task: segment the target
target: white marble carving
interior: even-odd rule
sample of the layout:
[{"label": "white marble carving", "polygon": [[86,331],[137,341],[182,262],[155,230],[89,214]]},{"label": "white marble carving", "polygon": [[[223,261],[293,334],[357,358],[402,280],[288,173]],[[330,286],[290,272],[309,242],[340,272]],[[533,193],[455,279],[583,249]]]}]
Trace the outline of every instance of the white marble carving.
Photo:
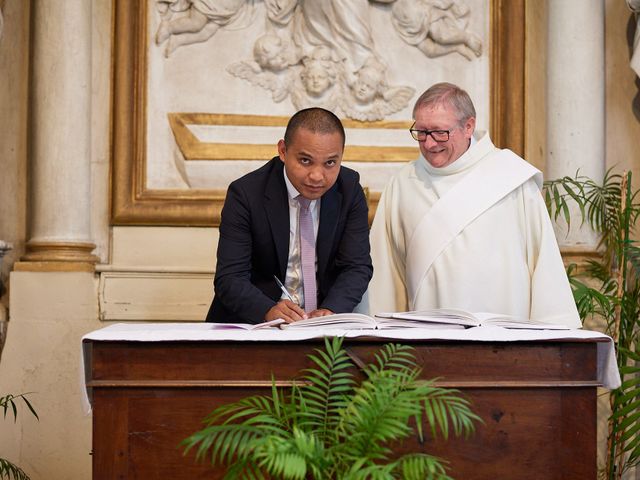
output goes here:
[{"label": "white marble carving", "polygon": [[636,27],[634,39],[633,44],[633,52],[632,57],[630,63],[631,68],[635,71],[638,76],[640,76],[640,0],[626,0],[629,8],[634,12],[636,19]]},{"label": "white marble carving", "polygon": [[[471,10],[463,0],[263,0],[266,29],[253,43],[253,58],[233,62],[227,65],[226,72],[270,92],[273,102],[280,103],[288,98],[296,109],[318,106],[332,110],[349,118],[364,121],[380,120],[407,107],[415,91],[411,86],[392,84],[392,76],[375,42],[370,15],[371,4],[389,4],[385,10],[399,37],[431,59],[456,52],[469,60],[481,56],[482,39],[467,29]],[[156,0],[161,20],[155,35],[157,45],[166,44],[164,52],[167,57],[179,47],[208,40],[221,28],[245,29],[240,19],[255,5],[253,0]]]},{"label": "white marble carving", "polygon": [[463,2],[459,0],[397,0],[394,4],[392,10],[392,21],[400,37],[407,43],[416,47],[430,58],[446,55],[450,53],[458,53],[469,60],[480,56],[482,52],[482,42],[479,36],[467,30],[470,8]]},{"label": "white marble carving", "polygon": [[355,74],[348,82],[349,91],[345,97],[342,109],[349,118],[362,121],[371,121],[382,120],[387,116],[403,109],[416,91],[412,88],[407,86],[398,86],[390,87],[386,80],[386,66],[374,58],[370,58]]},{"label": "white marble carving", "polygon": [[178,47],[195,43],[205,42],[209,39],[222,27],[237,21],[245,12],[247,5],[245,0],[158,0],[157,5],[158,11],[161,17],[161,21],[156,33],[156,43],[161,46],[166,40],[165,56],[170,56]]}]

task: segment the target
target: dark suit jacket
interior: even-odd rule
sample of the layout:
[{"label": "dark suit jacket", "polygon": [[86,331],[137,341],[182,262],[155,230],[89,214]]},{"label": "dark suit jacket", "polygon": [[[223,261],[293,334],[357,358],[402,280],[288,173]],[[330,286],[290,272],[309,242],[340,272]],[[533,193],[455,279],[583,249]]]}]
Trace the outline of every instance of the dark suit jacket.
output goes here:
[{"label": "dark suit jacket", "polygon": [[[206,320],[210,322],[239,322],[260,323],[267,311],[280,299],[282,293],[272,276],[284,280],[288,260],[290,228],[288,198],[281,159],[275,157],[260,168],[231,183],[222,212],[214,285],[215,295]],[[357,172],[342,166],[336,184],[321,197],[319,226],[316,245],[318,308],[326,308],[336,313],[352,311],[359,302],[367,287],[373,271],[370,254],[367,205]]]}]

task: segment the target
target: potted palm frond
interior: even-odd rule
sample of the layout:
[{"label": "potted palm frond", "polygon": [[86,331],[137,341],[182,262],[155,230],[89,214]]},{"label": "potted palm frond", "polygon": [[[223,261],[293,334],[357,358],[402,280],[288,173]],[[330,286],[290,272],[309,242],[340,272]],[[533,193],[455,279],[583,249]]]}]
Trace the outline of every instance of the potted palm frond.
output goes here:
[{"label": "potted palm frond", "polygon": [[[17,419],[17,401],[22,400],[32,414],[38,419],[38,416],[35,410],[24,394],[16,395],[9,394],[0,398],[0,407],[3,411],[3,418],[6,420],[7,412],[11,410],[15,422]],[[30,477],[19,467],[11,462],[3,458],[0,458],[0,479],[17,480],[29,480]]]},{"label": "potted palm frond", "polygon": [[270,396],[254,396],[218,407],[205,419],[206,426],[183,441],[185,452],[195,447],[198,459],[209,457],[213,464],[224,464],[228,466],[226,478],[326,479],[448,479],[445,461],[423,452],[395,455],[392,446],[416,433],[422,439],[424,421],[430,428],[433,436],[439,431],[446,438],[451,428],[455,435],[468,434],[474,430],[474,422],[481,419],[471,411],[469,403],[454,390],[437,387],[433,381],[419,380],[420,370],[410,347],[394,344],[383,345],[369,364],[362,366],[363,380],[359,382],[354,372],[354,364],[342,345],[342,338],[325,339],[325,348],[308,355],[314,366],[304,371],[302,377],[287,391],[273,386]]},{"label": "potted palm frond", "polygon": [[571,226],[571,204],[577,205],[582,221],[591,227],[599,236],[599,259],[587,261],[585,266],[579,269],[574,265],[569,266],[568,271],[578,309],[583,320],[591,315],[605,320],[606,332],[613,338],[616,346],[617,362],[622,380],[621,387],[610,392],[611,415],[608,420],[607,457],[602,473],[605,479],[621,479],[623,474],[640,462],[640,248],[632,236],[637,233],[635,227],[640,215],[639,190],[633,191],[630,171],[620,175],[609,170],[601,184],[578,174],[545,183],[545,200],[553,219],[562,218]]}]

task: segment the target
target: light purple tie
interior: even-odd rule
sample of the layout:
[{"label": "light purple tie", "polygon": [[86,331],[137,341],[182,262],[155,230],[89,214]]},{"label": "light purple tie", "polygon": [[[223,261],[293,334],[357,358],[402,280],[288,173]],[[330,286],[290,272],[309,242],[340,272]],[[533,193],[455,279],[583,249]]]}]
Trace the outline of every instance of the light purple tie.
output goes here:
[{"label": "light purple tie", "polygon": [[300,212],[298,220],[298,228],[300,244],[300,253],[304,296],[305,312],[309,313],[317,308],[316,272],[315,271],[315,241],[313,221],[310,209],[310,200],[298,195],[297,199],[300,206]]}]

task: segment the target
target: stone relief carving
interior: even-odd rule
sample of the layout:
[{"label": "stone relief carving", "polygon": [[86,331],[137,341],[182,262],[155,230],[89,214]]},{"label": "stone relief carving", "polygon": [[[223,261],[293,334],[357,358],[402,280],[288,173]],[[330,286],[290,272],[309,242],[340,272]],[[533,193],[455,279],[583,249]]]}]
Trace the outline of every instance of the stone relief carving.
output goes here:
[{"label": "stone relief carving", "polygon": [[170,56],[178,47],[206,41],[212,37],[220,28],[235,22],[245,13],[247,5],[246,0],[157,0],[157,8],[161,18],[160,24],[156,33],[156,44],[161,45],[166,41],[165,56]]},{"label": "stone relief carving", "polygon": [[3,17],[1,7],[0,9],[0,39],[2,38],[3,26]]},{"label": "stone relief carving", "polygon": [[432,58],[453,53],[458,53],[469,60],[480,56],[482,52],[482,40],[472,32],[467,31],[470,9],[466,4],[459,0],[397,0],[394,4],[392,10],[392,21],[400,37],[407,43],[416,47],[428,57]]},{"label": "stone relief carving", "polygon": [[[470,7],[462,0],[264,0],[266,30],[253,44],[253,59],[245,59],[226,65],[227,73],[269,91],[274,102],[279,103],[289,98],[296,109],[319,106],[341,113],[350,118],[363,121],[380,120],[405,108],[416,91],[410,86],[391,84],[388,66],[376,48],[370,20],[370,4],[385,4],[395,30],[401,39],[430,58],[456,53],[471,61],[482,54],[482,40],[468,29]],[[165,56],[169,57],[179,47],[208,40],[221,28],[241,29],[249,26],[245,20],[254,14],[255,0],[156,0],[160,23],[155,35],[156,43],[164,48]]]}]

